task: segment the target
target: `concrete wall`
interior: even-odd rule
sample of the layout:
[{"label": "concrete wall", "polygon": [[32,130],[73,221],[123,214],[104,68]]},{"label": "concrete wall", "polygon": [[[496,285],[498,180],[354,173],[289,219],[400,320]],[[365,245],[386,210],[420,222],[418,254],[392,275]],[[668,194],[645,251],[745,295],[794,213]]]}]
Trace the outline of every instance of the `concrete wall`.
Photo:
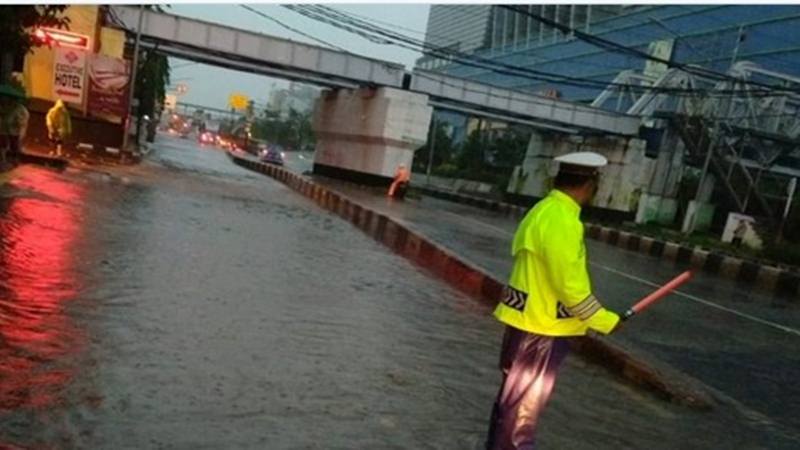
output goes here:
[{"label": "concrete wall", "polygon": [[557,166],[553,161],[553,157],[576,151],[592,151],[602,154],[608,158],[610,164],[603,169],[600,185],[592,206],[624,212],[637,212],[640,196],[647,190],[655,167],[655,160],[645,156],[645,144],[644,140],[609,137],[592,137],[584,138],[559,135],[549,135],[534,133],[532,137],[522,166],[514,172],[508,188],[509,193],[534,197],[544,197],[550,189],[553,178],[557,172]]},{"label": "concrete wall", "polygon": [[411,167],[415,150],[426,143],[432,112],[427,96],[391,88],[325,91],[317,101],[312,126],[316,134],[315,172],[336,176],[337,171],[361,174],[375,178],[391,179],[399,165],[404,164],[407,168]]}]

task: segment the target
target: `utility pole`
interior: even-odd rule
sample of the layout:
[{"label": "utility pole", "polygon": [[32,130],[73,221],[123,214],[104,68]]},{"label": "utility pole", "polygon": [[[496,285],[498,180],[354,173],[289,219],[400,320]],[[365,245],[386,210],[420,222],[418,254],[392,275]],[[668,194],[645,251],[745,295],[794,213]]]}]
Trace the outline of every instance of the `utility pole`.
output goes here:
[{"label": "utility pole", "polygon": [[[133,102],[135,94],[135,83],[137,75],[139,52],[142,26],[144,5],[139,5],[139,11],[137,29],[134,47],[134,51],[132,63],[131,76],[129,83],[128,114],[124,125],[122,149],[123,153],[127,148],[129,137],[128,130],[132,116]],[[138,135],[138,127],[141,125],[137,123],[137,137]]]},{"label": "utility pole", "polygon": [[785,226],[790,210],[791,206],[794,196],[797,184],[797,178],[793,177],[790,181],[786,191],[788,195],[778,233],[776,243],[780,244],[783,239],[783,234]]},{"label": "utility pole", "polygon": [[427,175],[427,179],[426,184],[430,186],[430,180],[432,169],[433,159],[435,148],[436,138],[438,125],[437,124],[437,120],[435,112],[432,115],[432,133],[431,140],[428,151],[429,155],[428,154]]}]

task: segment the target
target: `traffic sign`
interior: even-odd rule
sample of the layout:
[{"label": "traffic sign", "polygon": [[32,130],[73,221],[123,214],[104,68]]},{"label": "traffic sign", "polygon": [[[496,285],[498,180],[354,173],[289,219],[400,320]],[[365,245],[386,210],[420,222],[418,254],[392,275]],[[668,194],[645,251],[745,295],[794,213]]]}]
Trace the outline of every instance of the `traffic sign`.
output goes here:
[{"label": "traffic sign", "polygon": [[246,108],[250,100],[246,95],[239,93],[232,93],[229,97],[229,106],[233,109],[242,110]]}]

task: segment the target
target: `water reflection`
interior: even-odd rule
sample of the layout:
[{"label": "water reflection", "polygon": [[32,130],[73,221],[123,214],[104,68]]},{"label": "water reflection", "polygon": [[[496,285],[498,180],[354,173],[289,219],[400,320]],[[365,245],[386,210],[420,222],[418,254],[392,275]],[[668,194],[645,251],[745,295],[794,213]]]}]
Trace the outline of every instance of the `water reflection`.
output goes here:
[{"label": "water reflection", "polygon": [[83,193],[80,186],[57,179],[55,175],[46,171],[33,169],[2,188],[0,202],[0,410],[6,413],[23,409],[44,410],[63,403],[63,394],[75,371],[72,355],[80,351],[83,341],[81,334],[66,311],[66,304],[75,296],[76,284],[71,262],[70,250],[78,229],[78,214]]}]

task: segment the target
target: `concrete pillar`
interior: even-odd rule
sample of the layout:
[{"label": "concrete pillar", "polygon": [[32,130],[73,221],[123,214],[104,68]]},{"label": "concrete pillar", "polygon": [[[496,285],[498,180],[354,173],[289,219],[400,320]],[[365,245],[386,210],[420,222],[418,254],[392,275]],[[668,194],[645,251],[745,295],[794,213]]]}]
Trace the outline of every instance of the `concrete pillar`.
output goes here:
[{"label": "concrete pillar", "polygon": [[636,218],[636,223],[657,223],[667,225],[674,223],[677,212],[677,193],[683,170],[683,155],[684,147],[677,133],[667,127],[661,141],[652,176],[648,188],[642,195],[639,202]]},{"label": "concrete pillar", "polygon": [[682,232],[689,233],[696,231],[705,231],[709,229],[714,215],[715,207],[710,201],[713,193],[716,181],[714,174],[708,173],[700,190],[699,197],[699,201],[695,200],[690,200],[682,225]]},{"label": "concrete pillar", "polygon": [[594,151],[608,157],[609,165],[603,169],[600,185],[592,206],[632,215],[636,213],[641,195],[647,189],[655,163],[654,159],[645,157],[645,141],[638,139],[629,139],[614,137],[582,137],[559,134],[545,134],[533,133],[523,164],[515,170],[508,188],[508,193],[539,198],[545,196],[549,190],[556,172],[552,159],[556,156],[575,151]]},{"label": "concrete pillar", "polygon": [[404,164],[410,171],[415,151],[425,144],[433,110],[426,95],[390,88],[364,88],[356,90],[332,90],[323,92],[315,107],[313,126],[316,136],[316,148],[314,164],[314,173],[337,178],[341,178],[365,184],[382,185],[390,183],[399,165]]},{"label": "concrete pillar", "polygon": [[514,169],[506,191],[511,194],[540,198],[546,195],[549,190],[553,175],[553,158],[559,141],[540,133],[532,132],[525,156],[521,165]]}]

